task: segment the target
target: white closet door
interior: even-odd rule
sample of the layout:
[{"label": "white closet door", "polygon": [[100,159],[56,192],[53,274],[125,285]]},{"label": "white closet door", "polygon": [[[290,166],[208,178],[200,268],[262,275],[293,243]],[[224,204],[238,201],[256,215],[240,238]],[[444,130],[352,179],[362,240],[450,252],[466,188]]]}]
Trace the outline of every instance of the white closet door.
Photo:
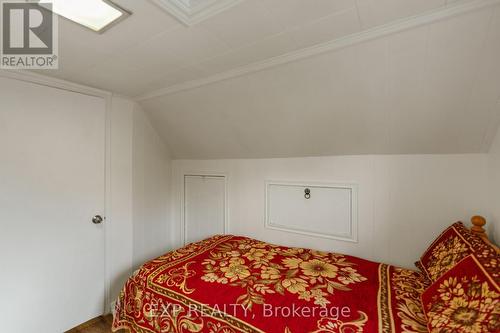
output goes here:
[{"label": "white closet door", "polygon": [[23,333],[39,332],[56,333],[65,331],[102,313],[104,308],[104,241],[103,224],[93,224],[92,216],[104,213],[105,99],[0,77],[0,291],[0,332]]},{"label": "white closet door", "polygon": [[217,234],[224,234],[225,230],[226,192],[225,177],[213,176],[190,176],[184,177],[184,221],[185,243],[195,242]]}]

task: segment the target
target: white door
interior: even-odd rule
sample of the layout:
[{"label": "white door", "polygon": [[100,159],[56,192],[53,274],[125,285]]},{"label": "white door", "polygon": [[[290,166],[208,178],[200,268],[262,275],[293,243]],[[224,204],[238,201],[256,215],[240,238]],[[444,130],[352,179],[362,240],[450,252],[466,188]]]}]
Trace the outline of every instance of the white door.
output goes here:
[{"label": "white door", "polygon": [[104,308],[104,236],[102,224],[93,224],[91,220],[94,215],[103,214],[104,202],[105,101],[100,98],[0,77],[0,309],[0,331],[12,333],[53,333],[62,332],[102,313]]},{"label": "white door", "polygon": [[201,240],[217,234],[225,234],[226,188],[225,176],[208,176],[186,175],[184,179],[184,221],[185,243],[189,243]]}]

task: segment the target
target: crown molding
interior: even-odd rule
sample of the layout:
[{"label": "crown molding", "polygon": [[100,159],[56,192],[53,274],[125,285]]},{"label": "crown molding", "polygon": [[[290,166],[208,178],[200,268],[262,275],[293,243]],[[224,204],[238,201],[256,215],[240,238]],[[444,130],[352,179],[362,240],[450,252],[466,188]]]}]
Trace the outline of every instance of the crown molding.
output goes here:
[{"label": "crown molding", "polygon": [[101,97],[107,98],[113,95],[111,92],[92,87],[87,86],[64,80],[48,76],[27,71],[28,70],[22,70],[0,69],[0,77],[9,78],[19,80],[36,84],[55,88],[88,95],[92,96]]},{"label": "crown molding", "polygon": [[383,37],[413,28],[432,23],[466,13],[500,4],[500,0],[477,0],[469,2],[461,3],[424,14],[398,20],[391,23],[380,26],[306,48],[294,51],[258,62],[243,66],[207,77],[165,87],[135,97],[135,101],[141,101],[196,88],[202,86],[237,77],[249,74],[310,57],[337,50],[353,45]]}]

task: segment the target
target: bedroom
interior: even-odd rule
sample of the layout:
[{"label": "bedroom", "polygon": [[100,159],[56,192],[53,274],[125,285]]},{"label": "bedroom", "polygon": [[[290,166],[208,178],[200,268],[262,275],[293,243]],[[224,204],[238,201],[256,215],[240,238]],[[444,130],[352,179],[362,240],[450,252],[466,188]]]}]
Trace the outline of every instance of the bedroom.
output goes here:
[{"label": "bedroom", "polygon": [[[499,332],[498,255],[493,244],[500,242],[500,0],[115,0],[62,0],[34,2],[1,0],[0,139],[0,261],[2,265],[0,311],[1,332],[111,332],[111,320],[116,331],[140,332]],[[482,278],[491,292],[488,310],[473,304],[466,314],[482,313],[458,324],[451,317],[463,310],[447,304],[439,321],[428,320],[435,312],[437,292],[444,280],[457,275],[461,278]],[[404,318],[395,298],[383,319],[382,285],[395,297],[400,289],[380,282],[396,273],[417,279],[411,285],[413,319]],[[436,238],[456,233],[461,253],[440,253],[447,269],[429,268],[429,255],[446,240]],[[178,256],[171,270],[167,260]]]}]

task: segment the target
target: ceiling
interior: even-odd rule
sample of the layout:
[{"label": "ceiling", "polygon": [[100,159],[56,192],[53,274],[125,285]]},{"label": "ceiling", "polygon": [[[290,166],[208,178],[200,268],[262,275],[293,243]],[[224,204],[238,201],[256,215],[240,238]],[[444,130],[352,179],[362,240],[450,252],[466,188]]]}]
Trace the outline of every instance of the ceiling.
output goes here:
[{"label": "ceiling", "polygon": [[120,5],[134,12],[132,16],[104,34],[97,35],[65,20],[60,20],[60,70],[42,73],[115,92],[136,98],[151,117],[153,124],[170,148],[174,158],[252,158],[309,156],[352,154],[399,154],[476,153],[487,152],[500,120],[500,0],[246,0],[189,28],[148,0],[114,0]]},{"label": "ceiling", "polygon": [[207,77],[246,65],[274,57],[358,32],[402,18],[427,12],[448,6],[475,1],[469,0],[269,0],[243,0],[226,10],[199,23],[188,27],[162,9],[152,0],[113,0],[117,4],[130,11],[133,15],[100,36],[65,19],[59,21],[59,71],[39,71],[44,74],[120,93],[129,96],[136,96],[184,82]]},{"label": "ceiling", "polygon": [[487,152],[500,121],[500,6],[472,12],[315,56],[230,79],[140,101],[151,117],[154,125],[169,145],[175,158],[197,159],[204,158],[248,158],[362,154],[427,154]]}]

